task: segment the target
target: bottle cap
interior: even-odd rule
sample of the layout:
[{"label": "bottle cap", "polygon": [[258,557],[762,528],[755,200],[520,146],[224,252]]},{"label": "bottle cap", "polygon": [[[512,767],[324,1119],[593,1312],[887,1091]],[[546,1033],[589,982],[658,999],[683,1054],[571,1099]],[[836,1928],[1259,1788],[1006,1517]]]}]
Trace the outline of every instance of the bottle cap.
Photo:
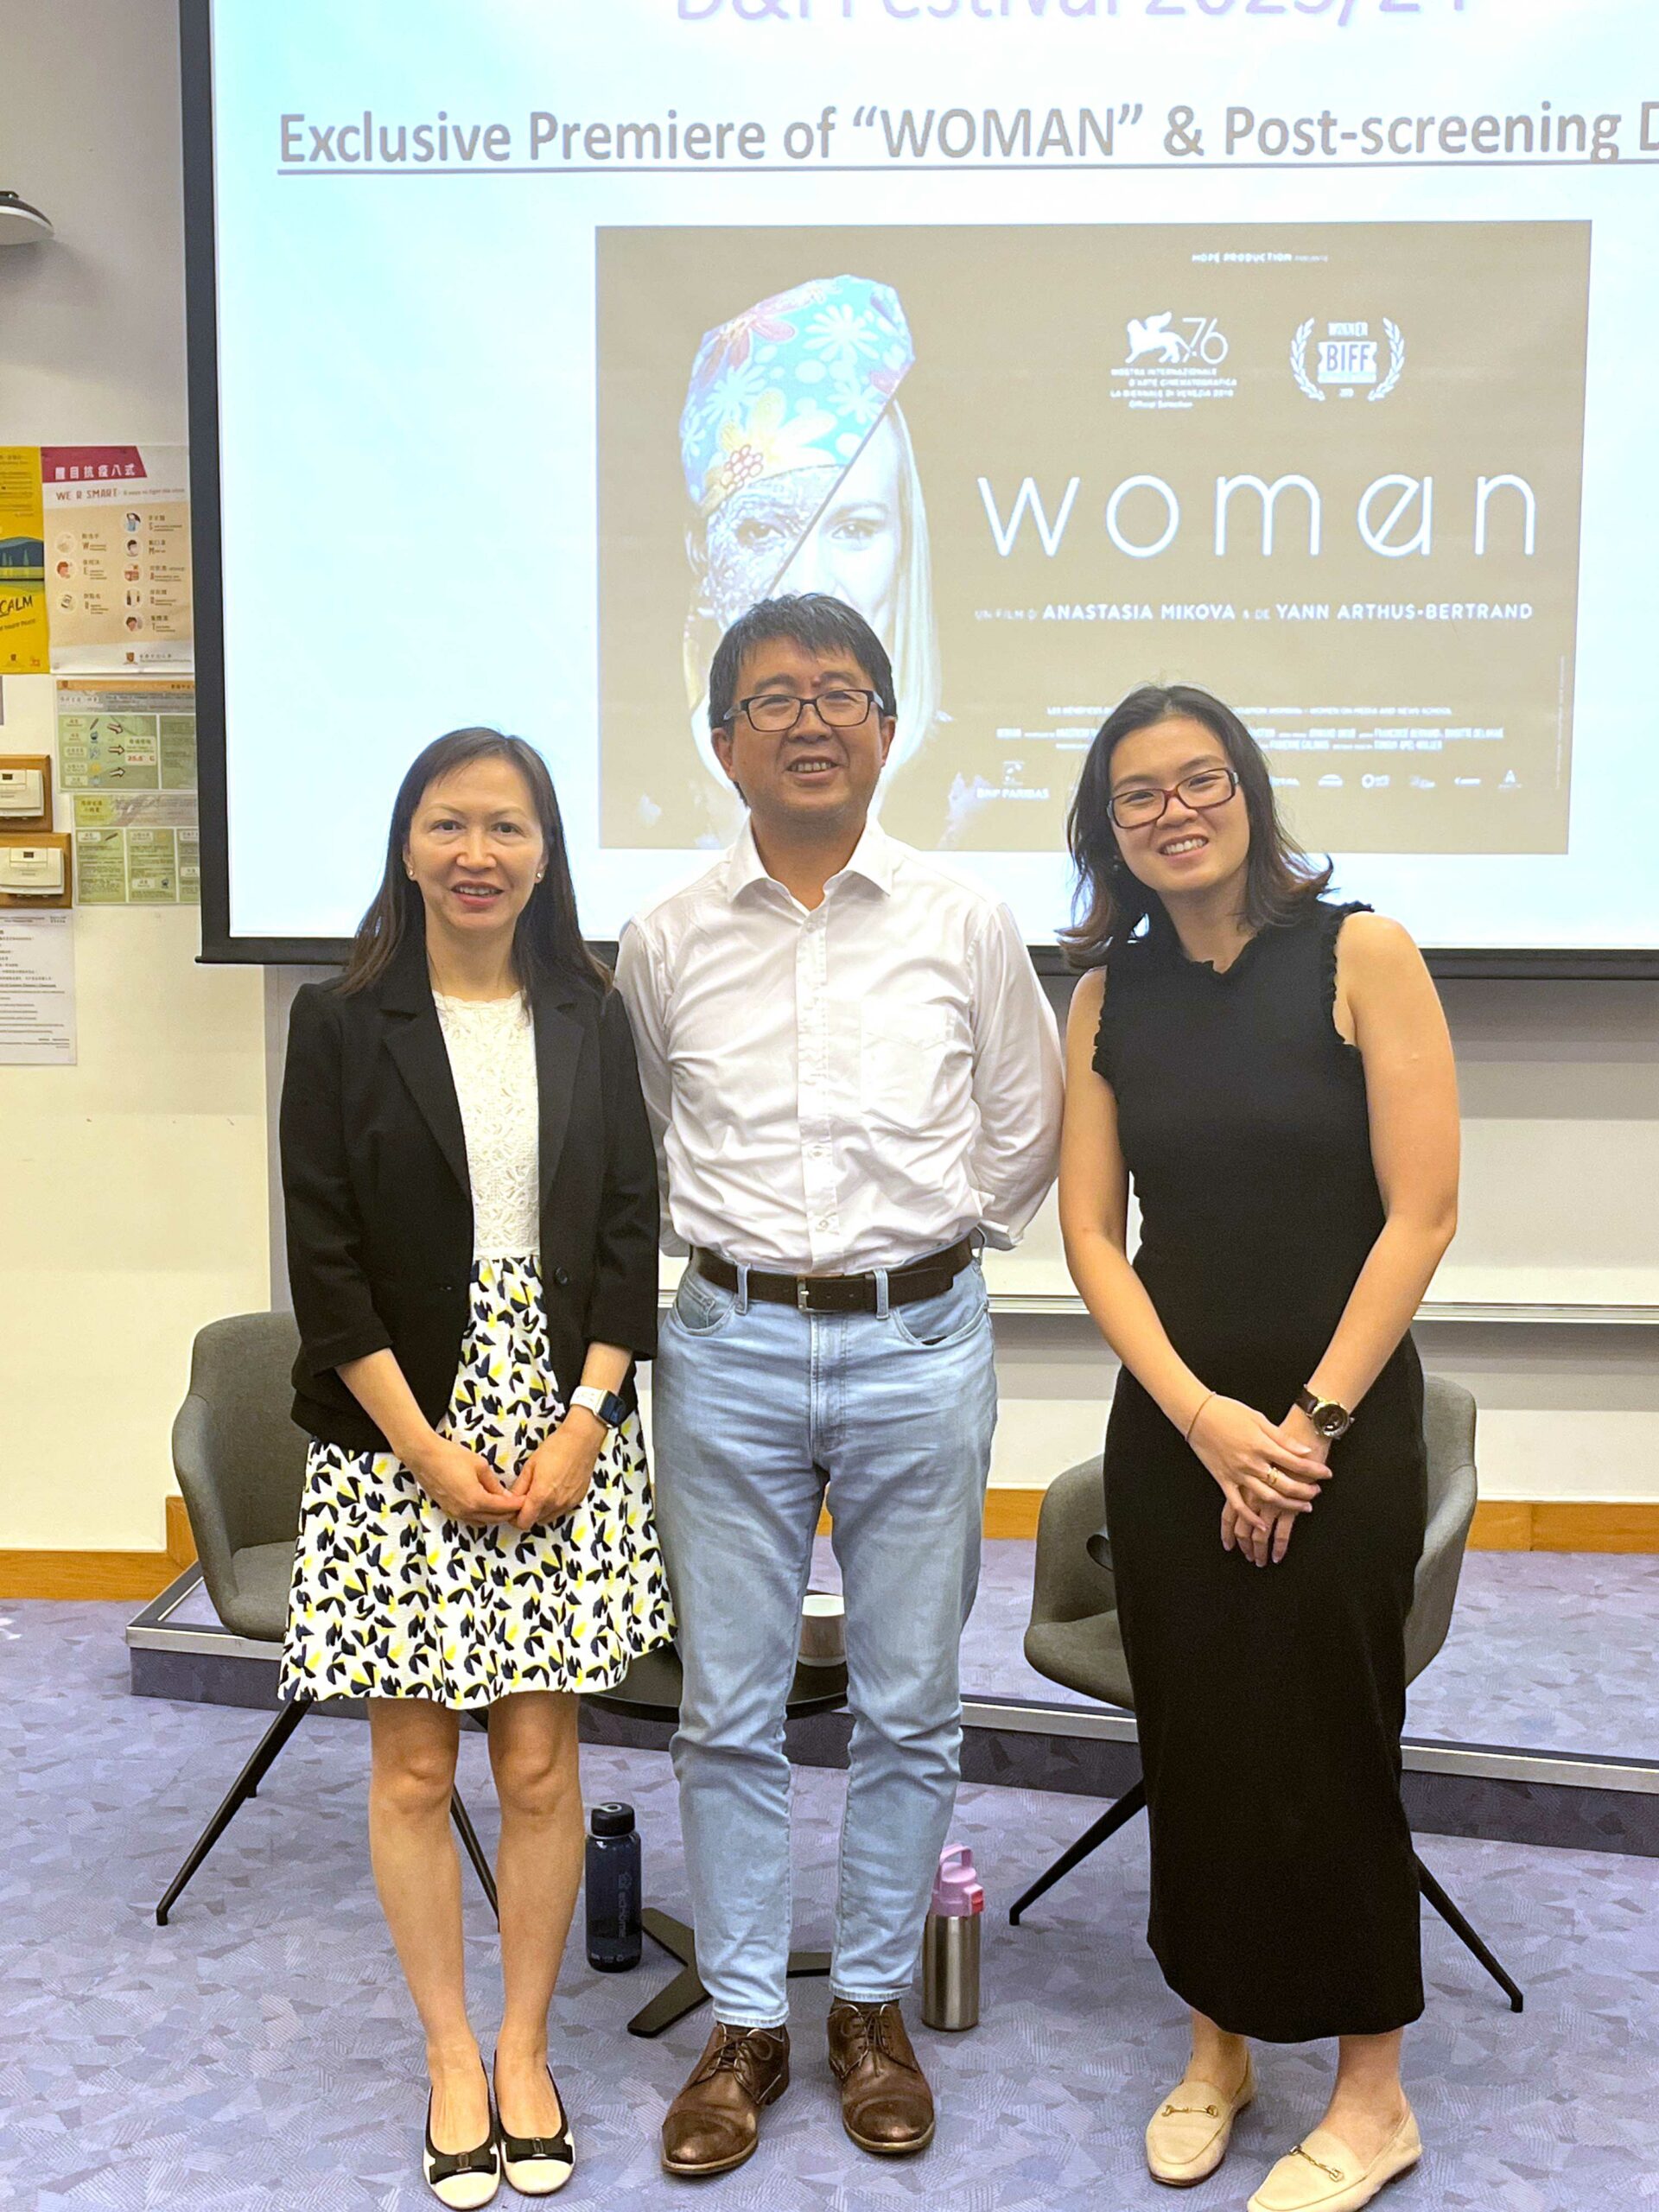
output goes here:
[{"label": "bottle cap", "polygon": [[942,1853],[931,1903],[931,1912],[944,1916],[962,1917],[983,1912],[984,1894],[968,1847],[950,1846]]},{"label": "bottle cap", "polygon": [[594,1806],[591,1815],[591,1828],[594,1835],[602,1837],[618,1837],[632,1834],[635,1827],[635,1817],[632,1807],[626,1802],[613,1802]]},{"label": "bottle cap", "polygon": [[801,1662],[812,1666],[833,1666],[844,1664],[846,1656],[844,1599],[840,1592],[809,1591],[803,1600],[799,1650]]}]

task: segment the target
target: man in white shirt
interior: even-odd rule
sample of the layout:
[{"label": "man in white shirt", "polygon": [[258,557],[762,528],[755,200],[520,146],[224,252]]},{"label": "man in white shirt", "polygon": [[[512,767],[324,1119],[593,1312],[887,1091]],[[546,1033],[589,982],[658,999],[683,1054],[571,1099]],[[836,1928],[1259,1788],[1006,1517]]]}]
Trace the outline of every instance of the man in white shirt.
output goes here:
[{"label": "man in white shirt", "polygon": [[624,934],[618,965],[663,1166],[667,1246],[690,1256],[653,1369],[658,1521],[678,1613],[685,1691],[674,1749],[701,1974],[714,1999],[715,2034],[663,2124],[664,2166],[677,2175],[724,2172],[752,2154],[761,2109],[787,2087],[791,1849],[784,1714],[825,1481],[844,1593],[852,1737],[828,2031],[847,2131],[862,2148],[889,2155],[922,2149],[933,2135],[933,2103],[899,2014],[955,1799],[960,1739],[957,1645],[974,1595],[995,1402],[992,1338],[978,1243],[1013,1244],[1053,1177],[1063,1085],[1057,1027],[1008,908],[883,833],[868,811],[895,728],[889,657],[860,614],[817,594],[763,601],[732,626],[710,671],[714,748],[750,810],[744,835],[698,881],[647,906]]}]

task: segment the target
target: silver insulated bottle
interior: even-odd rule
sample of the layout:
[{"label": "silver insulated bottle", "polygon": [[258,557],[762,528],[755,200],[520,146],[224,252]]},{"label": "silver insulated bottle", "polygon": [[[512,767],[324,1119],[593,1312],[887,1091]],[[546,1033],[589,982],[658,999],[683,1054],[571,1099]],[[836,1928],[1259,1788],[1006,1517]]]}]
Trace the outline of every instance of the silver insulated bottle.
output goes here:
[{"label": "silver insulated bottle", "polygon": [[923,2021],[934,2030],[959,2031],[973,2028],[979,2022],[981,1938],[984,1895],[967,1847],[950,1846],[943,1852],[923,1936]]}]

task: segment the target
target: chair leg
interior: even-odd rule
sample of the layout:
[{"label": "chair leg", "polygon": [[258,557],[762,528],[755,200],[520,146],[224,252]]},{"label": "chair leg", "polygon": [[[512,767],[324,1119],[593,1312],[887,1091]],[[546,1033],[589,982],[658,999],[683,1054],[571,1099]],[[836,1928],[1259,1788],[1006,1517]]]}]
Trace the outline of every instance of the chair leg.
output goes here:
[{"label": "chair leg", "polygon": [[458,1789],[452,1788],[450,1808],[453,1821],[467,1856],[474,1866],[493,1913],[499,1925],[499,1897],[493,1874]]},{"label": "chair leg", "polygon": [[629,2034],[652,2039],[704,2002],[708,1993],[696,1972],[694,1936],[690,1926],[653,1907],[645,1907],[641,1913],[642,1929],[650,1938],[680,1962],[681,1971],[637,2012],[628,2023]]},{"label": "chair leg", "polygon": [[1511,2012],[1519,2015],[1524,2009],[1524,1995],[1424,1863],[1417,1857],[1414,1861],[1421,1890],[1424,1897],[1509,1996]]},{"label": "chair leg", "polygon": [[1145,1781],[1138,1781],[1107,1809],[1106,1813],[1058,1858],[1009,1910],[1009,1924],[1018,1926],[1025,1910],[1146,1807]]},{"label": "chair leg", "polygon": [[[680,1962],[681,1971],[641,2008],[628,2023],[628,2033],[652,2039],[706,2001],[708,1993],[696,1970],[694,1932],[688,1924],[652,1906],[642,1911],[641,1923],[645,1933]],[[787,1978],[823,1978],[830,1973],[830,1955],[825,1952],[791,1951],[785,1971]]]},{"label": "chair leg", "polygon": [[173,1906],[240,1808],[251,1797],[315,1700],[301,1695],[284,1704],[193,1848],[156,1909],[156,1924],[166,1926]]}]

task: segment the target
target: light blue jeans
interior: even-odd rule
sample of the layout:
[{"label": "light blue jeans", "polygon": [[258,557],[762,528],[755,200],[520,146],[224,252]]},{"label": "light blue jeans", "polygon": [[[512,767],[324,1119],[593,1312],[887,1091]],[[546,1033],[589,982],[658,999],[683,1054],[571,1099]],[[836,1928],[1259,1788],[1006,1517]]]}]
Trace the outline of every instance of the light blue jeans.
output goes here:
[{"label": "light blue jeans", "polygon": [[749,1300],[688,1272],[661,1332],[652,1389],[658,1525],[677,1612],[685,1692],[673,1749],[700,1972],[721,2023],[774,2027],[788,2018],[785,1973],[791,1928],[788,1764],[783,1727],[825,1476],[845,1603],[852,1754],[841,1840],[832,1991],[864,2002],[896,1999],[911,1986],[931,1885],[955,1803],[961,1732],[957,1647],[977,1586],[983,1500],[996,1408],[992,1333],[982,1270],[970,1264],[944,1294],[886,1313],[824,1316]]}]

